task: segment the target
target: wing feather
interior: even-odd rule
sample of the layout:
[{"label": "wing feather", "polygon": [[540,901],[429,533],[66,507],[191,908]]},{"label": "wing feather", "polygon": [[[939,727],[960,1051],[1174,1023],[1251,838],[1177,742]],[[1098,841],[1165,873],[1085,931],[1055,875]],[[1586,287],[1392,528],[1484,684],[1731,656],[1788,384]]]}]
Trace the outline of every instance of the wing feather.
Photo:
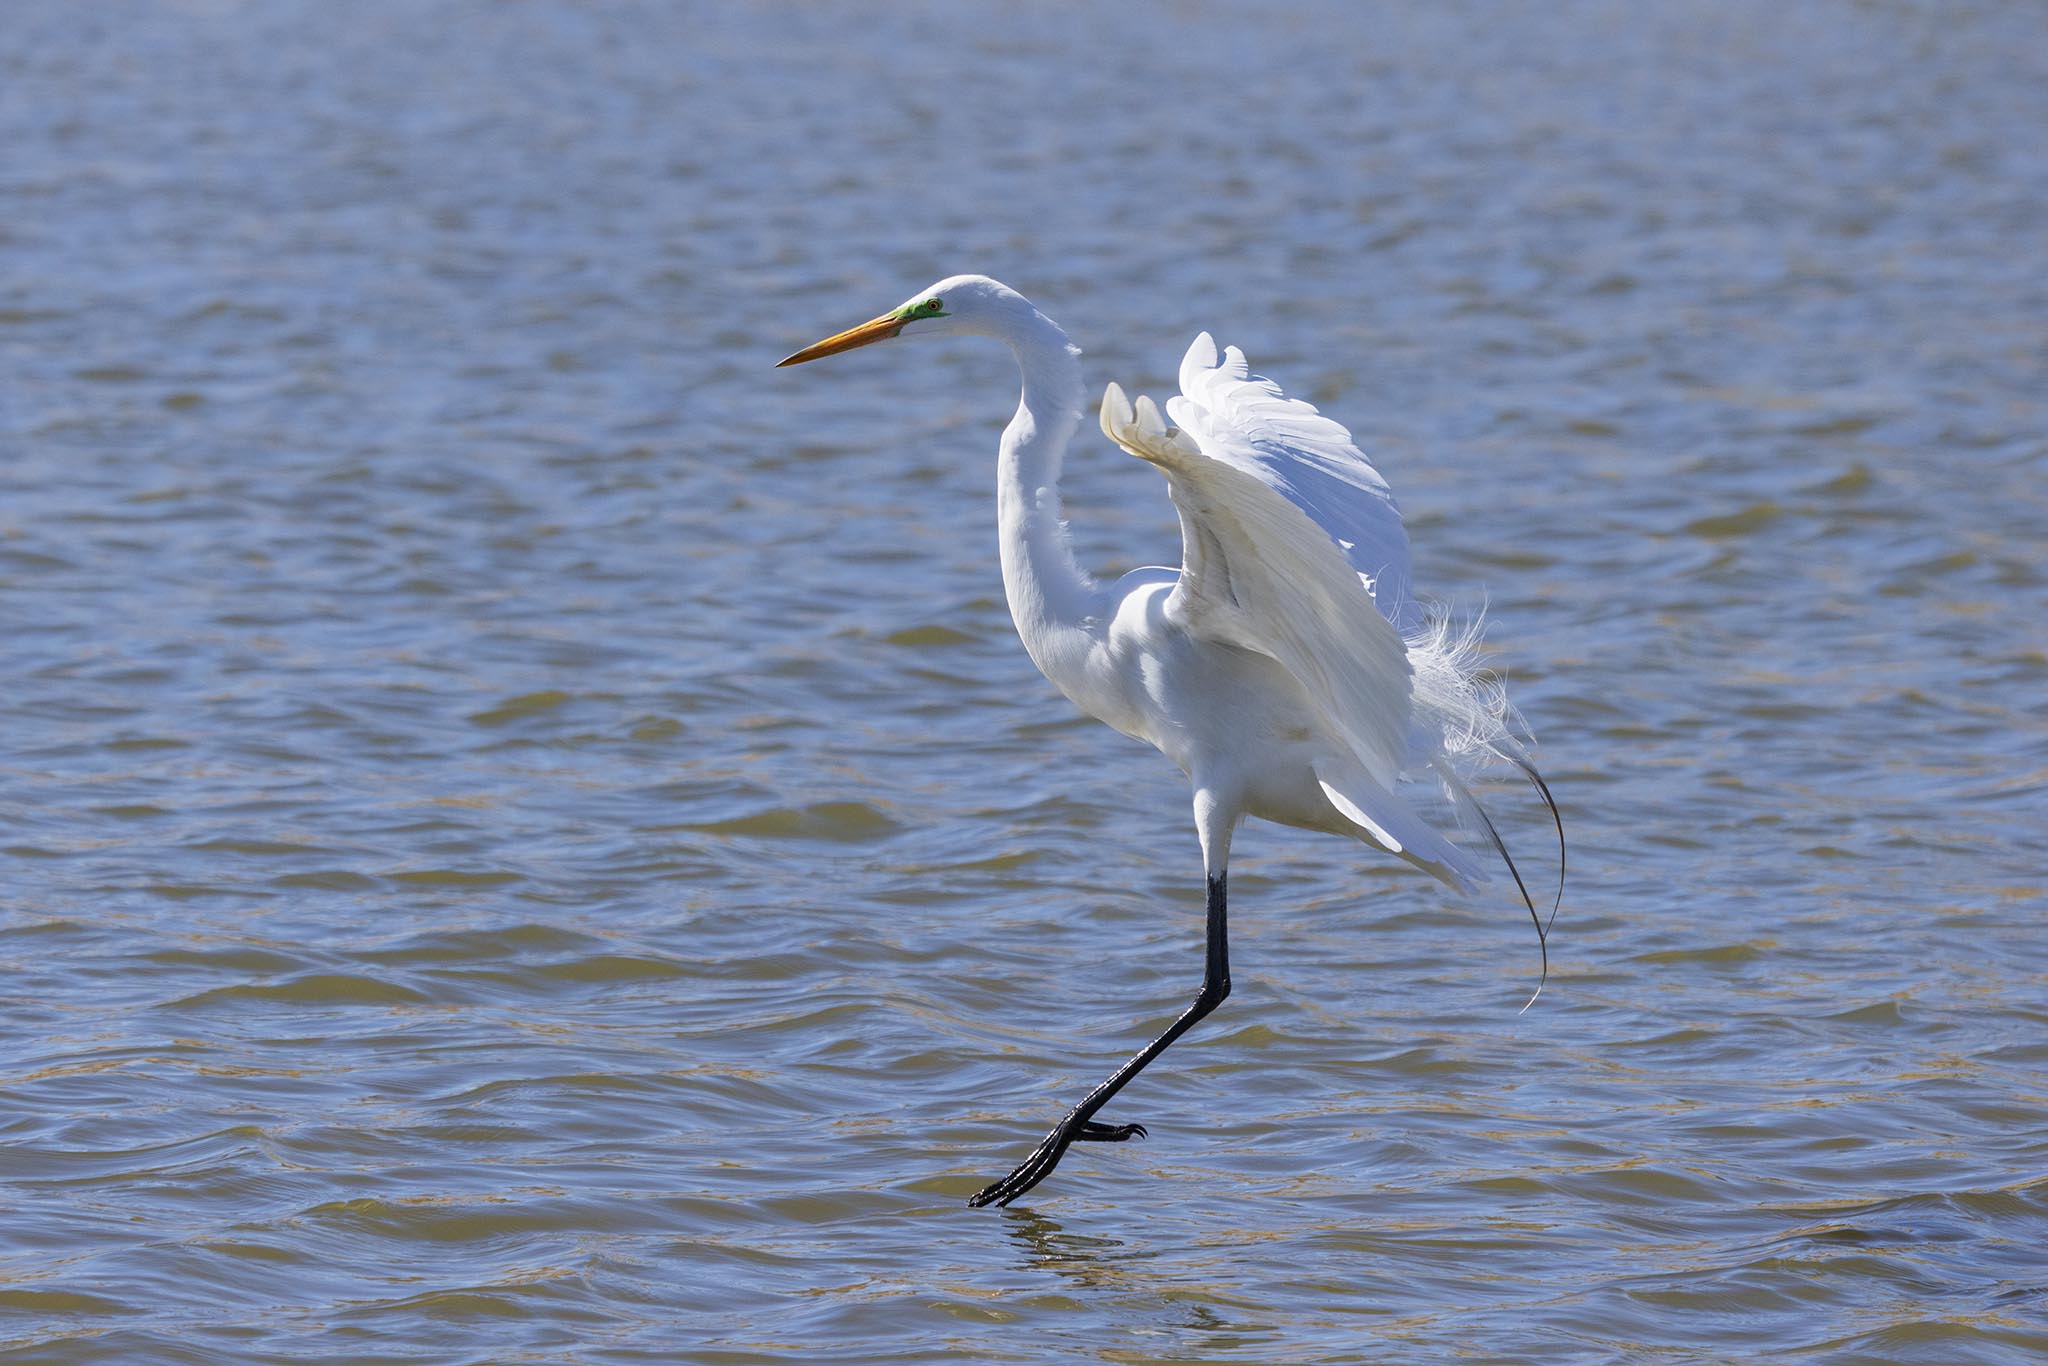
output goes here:
[{"label": "wing feather", "polygon": [[[1254,372],[1240,349],[1219,352],[1206,332],[1189,347],[1180,369],[1181,396],[1169,400],[1170,430],[1147,398],[1133,406],[1113,384],[1103,400],[1103,429],[1126,450],[1163,468],[1182,523],[1185,563],[1166,611],[1192,632],[1264,652],[1289,670],[1345,749],[1316,759],[1315,775],[1332,807],[1376,842],[1454,885],[1487,880],[1487,870],[1394,792],[1400,777],[1432,770],[1451,805],[1484,829],[1535,918],[1536,909],[1499,834],[1473,797],[1466,780],[1496,756],[1520,768],[1542,794],[1559,829],[1559,901],[1563,891],[1563,827],[1554,800],[1515,732],[1519,724],[1501,691],[1472,659],[1477,623],[1457,630],[1443,613],[1427,613],[1411,593],[1411,561],[1406,532],[1391,491],[1343,426]],[[1549,925],[1538,917],[1539,940]]]},{"label": "wing feather", "polygon": [[1383,847],[1453,886],[1466,887],[1491,880],[1482,866],[1354,762],[1334,753],[1316,761],[1316,777],[1326,797],[1346,819],[1363,829]]},{"label": "wing feather", "polygon": [[1168,401],[1168,414],[1210,458],[1248,473],[1292,503],[1335,542],[1355,571],[1364,577],[1378,610],[1405,635],[1422,625],[1421,609],[1410,596],[1411,557],[1405,529],[1389,486],[1356,445],[1348,430],[1303,400],[1288,398],[1275,382],[1252,372],[1243,351],[1231,346],[1219,356],[1214,339],[1204,331],[1189,348],[1179,372],[1182,395]]},{"label": "wing feather", "polygon": [[1170,431],[1149,398],[1132,403],[1111,383],[1102,404],[1102,428],[1120,447],[1163,469],[1183,526],[1184,562],[1180,581],[1166,603],[1167,618],[1194,635],[1258,651],[1276,659],[1302,687],[1321,716],[1377,784],[1392,786],[1407,757],[1411,675],[1402,636],[1377,610],[1361,577],[1326,531],[1265,479],[1233,462],[1215,458],[1183,432]]}]

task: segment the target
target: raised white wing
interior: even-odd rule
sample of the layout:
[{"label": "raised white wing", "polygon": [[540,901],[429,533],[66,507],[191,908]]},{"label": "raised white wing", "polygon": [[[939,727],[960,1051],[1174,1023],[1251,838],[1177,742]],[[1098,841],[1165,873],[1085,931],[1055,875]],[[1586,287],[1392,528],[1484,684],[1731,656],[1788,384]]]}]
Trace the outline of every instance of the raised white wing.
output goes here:
[{"label": "raised white wing", "polygon": [[1286,499],[1323,530],[1367,583],[1378,610],[1405,635],[1421,625],[1421,612],[1409,594],[1411,563],[1408,539],[1389,486],[1358,449],[1347,429],[1304,401],[1288,398],[1273,381],[1252,373],[1243,351],[1230,346],[1220,360],[1212,337],[1206,331],[1197,337],[1182,360],[1179,379],[1183,394],[1167,401],[1171,421],[1189,434],[1207,457],[1247,473]]},{"label": "raised white wing", "polygon": [[1261,652],[1277,660],[1302,687],[1334,736],[1341,737],[1365,772],[1384,788],[1394,785],[1407,757],[1411,675],[1402,636],[1377,610],[1359,574],[1327,531],[1266,479],[1234,460],[1217,459],[1185,432],[1170,432],[1150,398],[1138,398],[1135,408],[1117,385],[1109,385],[1101,410],[1102,430],[1126,450],[1164,470],[1182,525],[1184,561],[1179,583],[1166,602],[1166,617],[1191,634]]},{"label": "raised white wing", "polygon": [[1543,934],[1547,929],[1491,821],[1474,800],[1456,759],[1504,758],[1528,775],[1550,807],[1560,838],[1559,897],[1563,887],[1563,827],[1547,787],[1514,734],[1504,695],[1487,685],[1466,656],[1470,642],[1425,630],[1424,613],[1409,591],[1411,562],[1406,533],[1389,487],[1342,426],[1253,372],[1241,350],[1231,347],[1221,357],[1206,332],[1190,346],[1179,373],[1183,394],[1167,404],[1178,430],[1168,428],[1148,398],[1133,404],[1112,384],[1103,403],[1103,429],[1126,450],[1165,469],[1182,524],[1185,564],[1166,612],[1190,631],[1267,653],[1289,671],[1351,754],[1329,753],[1315,761],[1316,778],[1335,809],[1382,845],[1450,882],[1485,880],[1485,870],[1392,791],[1404,767],[1417,761],[1436,771],[1456,803],[1483,827]]}]

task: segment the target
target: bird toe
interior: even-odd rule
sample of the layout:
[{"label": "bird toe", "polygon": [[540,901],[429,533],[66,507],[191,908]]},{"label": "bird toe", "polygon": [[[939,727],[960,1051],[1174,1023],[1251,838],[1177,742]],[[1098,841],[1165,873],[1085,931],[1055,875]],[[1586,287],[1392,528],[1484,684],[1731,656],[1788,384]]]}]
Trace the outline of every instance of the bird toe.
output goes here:
[{"label": "bird toe", "polygon": [[1073,1136],[1077,1141],[1121,1142],[1134,1138],[1143,1139],[1149,1135],[1144,1125],[1135,1123],[1114,1125],[1090,1121],[1082,1125]]}]

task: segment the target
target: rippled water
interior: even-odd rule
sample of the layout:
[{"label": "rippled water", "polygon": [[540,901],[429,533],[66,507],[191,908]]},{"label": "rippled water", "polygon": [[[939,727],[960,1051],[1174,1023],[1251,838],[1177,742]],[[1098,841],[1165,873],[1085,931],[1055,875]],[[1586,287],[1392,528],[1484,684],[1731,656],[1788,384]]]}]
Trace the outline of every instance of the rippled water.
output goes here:
[{"label": "rippled water", "polygon": [[[0,15],[0,660],[0,1339],[10,1360],[687,1361],[2030,1361],[2048,1347],[2048,966],[2042,872],[2048,853],[2048,276],[2048,19],[2035,4],[763,8],[383,3],[21,4]],[[1253,825],[1233,865],[1236,995],[1116,1106],[1150,1141],[1079,1150],[1023,1206],[974,1212],[962,1202],[1180,1006],[1200,977],[1200,870],[1180,776],[1160,757],[1072,714],[1017,648],[993,566],[992,446],[1015,396],[1008,358],[982,343],[887,349],[778,374],[772,360],[958,269],[992,272],[1032,294],[1087,347],[1090,377],[1161,392],[1189,336],[1207,326],[1354,427],[1403,496],[1425,588],[1492,607],[1498,661],[1540,738],[1578,859],[1539,1004],[1527,921],[1503,901],[1460,902],[1354,845]],[[1156,476],[1091,439],[1072,459],[1069,499],[1084,560],[1108,572],[1177,554]],[[1511,836],[1540,849],[1541,810],[1515,809]]]}]

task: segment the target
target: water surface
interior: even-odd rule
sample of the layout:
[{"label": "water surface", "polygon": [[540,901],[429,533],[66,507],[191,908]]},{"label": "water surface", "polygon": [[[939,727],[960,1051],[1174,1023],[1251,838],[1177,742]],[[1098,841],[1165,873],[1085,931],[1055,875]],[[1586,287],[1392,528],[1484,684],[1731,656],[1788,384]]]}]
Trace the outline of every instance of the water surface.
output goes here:
[{"label": "water surface", "polygon": [[[2048,1348],[2048,948],[2041,929],[2048,804],[2047,20],[2036,5],[812,7],[374,3],[16,4],[0,20],[0,660],[0,1342],[11,1360],[927,1362],[2034,1361]],[[888,348],[782,373],[772,360],[961,269],[1008,279],[1069,327],[1094,382],[1162,392],[1193,332],[1208,327],[1354,428],[1404,501],[1424,588],[1492,613],[1494,645],[1574,832],[1575,871],[1539,1004],[1527,918],[1502,899],[1461,902],[1358,846],[1252,825],[1233,863],[1235,995],[1114,1107],[1152,1139],[1078,1151],[1027,1202],[998,1213],[962,1203],[1181,1005],[1200,979],[1201,874],[1181,777],[1159,756],[1071,713],[1018,648],[995,571],[991,460],[1015,374],[985,343]],[[1072,457],[1068,497],[1082,560],[1108,574],[1178,554],[1157,475],[1089,437]],[[1501,797],[1511,839],[1542,849],[1541,809]]]}]

